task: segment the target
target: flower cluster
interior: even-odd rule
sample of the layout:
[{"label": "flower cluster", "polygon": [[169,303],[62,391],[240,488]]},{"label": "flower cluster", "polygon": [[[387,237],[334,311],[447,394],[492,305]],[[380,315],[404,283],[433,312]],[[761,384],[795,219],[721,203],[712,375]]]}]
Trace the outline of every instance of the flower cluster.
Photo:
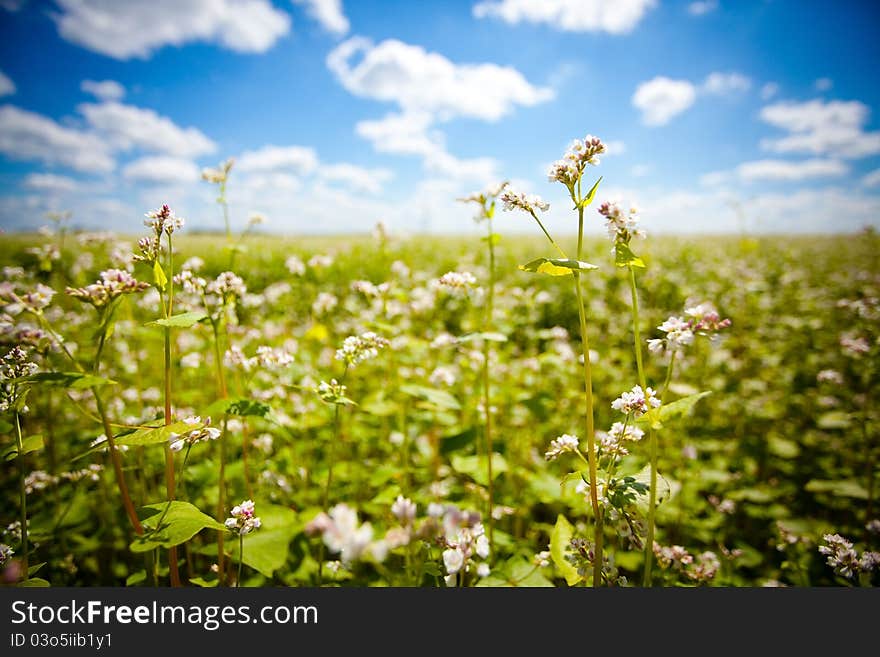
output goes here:
[{"label": "flower cluster", "polygon": [[505,211],[520,210],[524,211],[534,216],[536,214],[536,210],[545,211],[549,210],[549,203],[542,200],[539,196],[526,194],[515,190],[507,186],[500,196]]},{"label": "flower cluster", "polygon": [[332,553],[339,554],[342,562],[346,566],[365,556],[371,556],[382,562],[387,552],[387,547],[383,541],[373,542],[373,528],[369,522],[360,524],[355,510],[343,503],[335,505],[328,513],[321,513],[308,524],[305,529],[306,533],[313,535],[321,534],[324,543]]},{"label": "flower cluster", "polygon": [[323,401],[327,403],[338,404],[343,404],[347,403],[346,393],[347,389],[346,386],[342,385],[334,378],[328,383],[322,380],[314,390]]},{"label": "flower cluster", "polygon": [[700,583],[704,583],[714,579],[720,567],[720,561],[715,552],[706,551],[694,557],[683,547],[678,545],[662,546],[655,542],[653,546],[653,552],[660,567],[666,570],[672,570],[684,573],[690,580]]},{"label": "flower cluster", "polygon": [[833,568],[836,574],[849,579],[855,578],[860,573],[870,573],[880,565],[880,552],[864,551],[860,557],[854,548],[853,543],[838,534],[824,534],[823,538],[824,544],[818,547],[818,552],[827,557],[826,563]]},{"label": "flower cluster", "polygon": [[390,344],[388,340],[372,332],[366,332],[359,336],[350,336],[345,339],[341,348],[337,349],[335,356],[336,360],[344,361],[348,366],[352,366],[363,361],[374,358],[378,355],[379,351]]},{"label": "flower cluster", "polygon": [[[478,577],[486,577],[491,573],[488,563],[477,563],[477,559],[485,560],[489,557],[490,546],[482,523],[478,521],[471,523],[469,514],[459,516],[459,526],[455,528],[447,527],[445,542],[446,548],[443,552],[442,556],[447,575],[445,579],[446,586],[455,586],[459,573],[467,573],[474,569]],[[453,525],[456,519],[453,514],[448,514],[444,524]]]},{"label": "flower cluster", "polygon": [[706,303],[684,309],[684,314],[688,319],[691,324],[691,329],[695,332],[701,335],[709,335],[714,333],[731,325],[731,321],[729,318],[721,319],[719,314],[713,306]]},{"label": "flower cluster", "polygon": [[206,417],[204,421],[198,416],[192,416],[184,419],[183,422],[195,428],[184,433],[171,433],[169,437],[169,448],[173,451],[177,452],[182,450],[184,446],[192,446],[200,442],[204,442],[210,440],[215,440],[222,434],[219,429],[210,426],[211,422],[211,417]]},{"label": "flower cluster", "polygon": [[555,459],[561,455],[568,452],[577,452],[579,448],[579,440],[577,436],[568,434],[564,434],[551,441],[549,448],[545,453],[545,459],[549,461]]},{"label": "flower cluster", "polygon": [[587,164],[596,165],[600,163],[598,156],[606,152],[606,148],[599,138],[592,135],[587,135],[584,140],[577,140],[573,141],[563,158],[553,163],[548,172],[548,178],[550,182],[560,182],[571,190],[578,181]]},{"label": "flower cluster", "polygon": [[65,291],[69,295],[97,308],[102,308],[121,295],[140,292],[149,288],[149,284],[136,280],[128,271],[117,269],[109,269],[100,273],[100,279],[94,283],[81,288],[67,287]]},{"label": "flower cluster", "polygon": [[254,515],[255,509],[255,503],[251,500],[245,500],[231,510],[230,516],[224,523],[227,528],[234,533],[241,536],[248,534],[257,529],[261,526],[260,518]]},{"label": "flower cluster", "polygon": [[643,230],[638,227],[638,211],[635,207],[631,207],[628,212],[623,211],[617,203],[606,201],[600,205],[597,212],[606,218],[606,229],[610,238],[617,244],[629,245],[633,237],[643,238],[645,234]]},{"label": "flower cluster", "polygon": [[637,385],[630,391],[622,393],[620,397],[614,400],[611,405],[613,409],[634,417],[639,417],[653,408],[659,407],[661,403],[657,397],[655,392],[650,386],[643,390],[641,386]]},{"label": "flower cluster", "polygon": [[14,550],[8,545],[4,543],[0,543],[0,566],[4,566],[11,558],[15,554]]},{"label": "flower cluster", "polygon": [[456,199],[461,202],[478,204],[480,208],[473,219],[478,222],[491,218],[494,213],[495,200],[505,189],[509,185],[506,181],[487,187],[484,191],[474,192],[469,195]]},{"label": "flower cluster", "polygon": [[614,422],[609,432],[597,431],[596,434],[600,450],[600,455],[610,457],[614,460],[629,454],[628,450],[623,443],[627,441],[635,442],[641,440],[644,436],[644,431],[637,427],[626,423]]},{"label": "flower cluster", "polygon": [[19,315],[22,311],[26,311],[38,314],[50,304],[56,292],[51,288],[39,282],[34,289],[20,294],[16,294],[13,283],[5,281],[0,284],[0,299],[4,304],[3,311],[11,316]]},{"label": "flower cluster", "polygon": [[704,303],[684,310],[684,316],[671,316],[656,328],[667,335],[663,338],[647,339],[648,349],[654,353],[682,351],[685,347],[693,343],[696,334],[712,338],[721,330],[731,325],[731,320],[727,318],[722,319],[716,309],[709,304]]},{"label": "flower cluster", "polygon": [[22,377],[29,376],[37,372],[38,366],[29,360],[30,356],[27,351],[18,346],[14,346],[5,353],[0,360],[0,412],[4,412],[15,405],[22,391],[14,381]]},{"label": "flower cluster", "polygon": [[157,238],[161,236],[163,232],[169,236],[175,231],[183,228],[185,221],[182,217],[177,217],[172,209],[166,203],[160,208],[149,212],[145,214],[144,224],[147,228],[151,228]]},{"label": "flower cluster", "polygon": [[247,358],[241,348],[233,344],[225,353],[224,361],[230,365],[238,367],[247,372],[259,368],[266,370],[275,370],[285,368],[293,362],[293,356],[283,349],[264,345],[257,347],[255,356]]},{"label": "flower cluster", "polygon": [[391,513],[406,527],[411,526],[415,519],[417,511],[417,505],[409,499],[399,495],[391,507]]},{"label": "flower cluster", "polygon": [[230,171],[234,164],[234,158],[230,158],[225,161],[220,163],[217,168],[204,168],[201,173],[201,176],[204,181],[215,184],[225,184],[227,180]]},{"label": "flower cluster", "polygon": [[246,286],[242,278],[230,271],[225,271],[218,275],[216,279],[210,282],[206,287],[207,294],[215,294],[227,302],[233,299],[242,297],[246,294],[247,290]]},{"label": "flower cluster", "polygon": [[476,286],[477,280],[474,275],[468,272],[460,272],[450,271],[440,277],[437,281],[438,285],[454,289],[470,289]]}]

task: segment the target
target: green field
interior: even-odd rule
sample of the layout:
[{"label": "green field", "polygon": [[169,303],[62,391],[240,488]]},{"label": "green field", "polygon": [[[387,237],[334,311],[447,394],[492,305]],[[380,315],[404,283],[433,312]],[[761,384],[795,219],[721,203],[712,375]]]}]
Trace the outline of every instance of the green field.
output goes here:
[{"label": "green field", "polygon": [[[617,267],[606,238],[587,238],[581,256],[599,269],[580,272],[589,341],[595,430],[606,433],[616,421],[645,432],[641,440],[596,440],[601,526],[597,534],[588,463],[573,452],[545,459],[551,441],[567,433],[579,437],[581,453],[588,455],[580,323],[571,273],[553,277],[517,268],[549,251],[544,236],[502,235],[495,245],[493,312],[488,316],[490,265],[486,240],[473,237],[247,237],[231,250],[224,236],[174,235],[173,271],[186,267],[209,284],[205,297],[167,281],[163,301],[174,288],[171,322],[147,324],[163,317],[155,268],[131,260],[137,236],[72,233],[63,236],[3,236],[3,389],[0,542],[15,553],[4,557],[6,583],[66,585],[512,586],[643,585],[651,492],[650,445],[656,444],[654,586],[876,585],[876,550],[880,550],[877,407],[880,240],[872,232],[834,237],[651,237],[638,245],[645,268],[636,268],[644,378],[664,401],[658,413],[623,416],[611,403],[638,383],[629,267]],[[731,321],[713,337],[698,335],[670,360],[645,348],[666,319],[705,302]],[[120,296],[97,310],[64,291],[93,283],[108,268],[128,269],[151,289]],[[347,337],[376,333],[376,352],[355,344],[351,365],[335,357]],[[476,283],[457,288],[436,283],[448,271],[473,274]],[[252,499],[260,527],[241,534],[250,513],[233,507]],[[210,286],[231,268],[247,290]],[[47,305],[26,298],[40,283],[56,292]],[[854,544],[833,546],[835,563],[828,563],[826,534],[838,534]],[[604,543],[600,582],[594,581],[596,535]],[[116,460],[99,437],[111,430],[117,447]],[[25,546],[19,522],[30,528]],[[574,237],[561,245],[574,253]],[[492,447],[490,486],[487,441]]]}]

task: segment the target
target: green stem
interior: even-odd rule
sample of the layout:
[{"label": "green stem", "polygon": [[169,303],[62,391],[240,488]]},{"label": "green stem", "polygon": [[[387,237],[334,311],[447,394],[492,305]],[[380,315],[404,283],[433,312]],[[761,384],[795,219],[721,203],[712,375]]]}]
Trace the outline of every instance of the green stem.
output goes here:
[{"label": "green stem", "polygon": [[20,421],[20,413],[16,410],[14,414],[15,419],[16,437],[18,453],[19,474],[20,502],[21,541],[22,549],[22,573],[23,579],[28,579],[28,561],[29,543],[28,534],[27,511],[26,489],[25,482],[25,466],[23,449],[23,442]]},{"label": "green stem", "polygon": [[[219,438],[220,460],[218,479],[218,496],[217,517],[222,517],[225,513],[225,477],[226,455],[226,439],[228,415],[224,414],[222,425],[221,434]],[[224,569],[225,565],[224,542],[224,532],[218,532],[217,548],[218,554],[217,558],[218,574],[218,580],[220,585],[224,585]]]},{"label": "green stem", "polygon": [[[590,499],[595,520],[594,539],[593,586],[598,588],[602,583],[604,518],[598,500],[597,453],[596,447],[593,408],[592,380],[589,343],[586,320],[586,313],[580,281],[580,271],[573,271],[573,276],[578,304],[583,356],[583,374],[586,406],[585,413],[588,452],[587,456],[590,481]],[[578,214],[579,220],[577,257],[580,261],[583,238],[583,209],[579,203]]]},{"label": "green stem", "polygon": [[243,534],[239,534],[239,561],[237,574],[236,585],[237,588],[241,586],[241,581],[243,561]]},{"label": "green stem", "polygon": [[[493,467],[492,418],[490,400],[490,344],[489,340],[484,340],[482,378],[483,376],[483,401],[485,417],[485,436],[487,455],[487,479],[488,509],[486,521],[490,548],[490,554],[494,556],[494,529],[493,508],[494,500]],[[492,224],[492,219],[489,215],[488,220],[489,272],[489,286],[484,327],[485,332],[490,332],[493,324],[494,290],[495,282],[495,257]]]},{"label": "green stem", "polygon": [[[165,426],[172,424],[171,363],[171,328],[167,326],[164,329],[164,408]],[[169,504],[175,499],[175,475],[174,454],[167,443],[165,449],[165,467],[166,493]],[[163,310],[166,319],[170,318],[172,314],[174,293],[173,272],[173,249],[171,235],[167,233],[168,253],[168,300],[167,307],[163,304]],[[177,561],[177,547],[173,546],[169,548],[169,574],[171,585],[180,588],[181,584]]]},{"label": "green stem", "polygon": [[[649,498],[646,537],[644,549],[644,566],[643,586],[648,587],[652,586],[653,550],[655,527],[657,480],[658,444],[656,432],[652,426],[649,430],[649,449],[650,471]],[[642,348],[640,334],[639,305],[635,272],[633,267],[629,266],[629,277],[632,305],[634,347],[639,383],[643,390],[647,390],[647,382],[643,364]]]}]

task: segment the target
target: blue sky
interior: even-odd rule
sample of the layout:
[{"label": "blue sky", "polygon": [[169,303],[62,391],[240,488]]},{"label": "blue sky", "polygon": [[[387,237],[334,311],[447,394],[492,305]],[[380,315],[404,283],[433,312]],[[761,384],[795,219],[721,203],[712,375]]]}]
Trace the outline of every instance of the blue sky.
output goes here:
[{"label": "blue sky", "polygon": [[[880,97],[877,3],[782,0],[404,0],[58,0],[51,2],[0,0],[0,227],[7,231],[42,226],[48,210],[71,210],[77,226],[139,232],[142,213],[167,201],[196,228],[220,229],[214,189],[200,178],[201,168],[236,157],[228,188],[235,223],[241,227],[253,211],[268,218],[263,229],[295,233],[367,231],[380,219],[394,230],[472,231],[472,211],[454,198],[505,178],[551,202],[548,224],[560,232],[572,229],[563,189],[546,181],[545,171],[574,138],[595,133],[609,145],[609,152],[592,174],[605,176],[600,196],[638,205],[648,232],[835,232],[880,225]],[[500,230],[533,230],[525,218],[506,214]],[[598,215],[590,229],[602,230]]]}]

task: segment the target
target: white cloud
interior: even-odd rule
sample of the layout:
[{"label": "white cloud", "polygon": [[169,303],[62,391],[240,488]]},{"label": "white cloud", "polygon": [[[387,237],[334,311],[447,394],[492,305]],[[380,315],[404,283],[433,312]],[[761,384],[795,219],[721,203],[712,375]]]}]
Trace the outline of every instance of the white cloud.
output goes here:
[{"label": "white cloud", "polygon": [[779,90],[779,85],[774,82],[768,82],[762,86],[760,93],[761,99],[766,101],[778,94]]},{"label": "white cloud", "polygon": [[751,182],[776,180],[781,181],[798,181],[815,178],[825,178],[845,175],[850,170],[847,165],[837,160],[812,159],[796,162],[765,159],[740,164],[736,170],[737,175],[743,180]]},{"label": "white cloud", "polygon": [[875,169],[864,176],[861,181],[861,184],[866,187],[871,187],[871,188],[880,186],[880,169]]},{"label": "white cloud", "polygon": [[318,156],[313,148],[301,146],[287,146],[267,145],[258,149],[242,153],[236,160],[235,169],[245,172],[289,171],[298,174],[307,174],[313,172],[318,165]]},{"label": "white cloud", "polygon": [[618,140],[603,141],[605,148],[605,156],[616,156],[624,154],[626,151],[626,146],[625,142]]},{"label": "white cloud", "polygon": [[880,132],[866,132],[862,129],[868,120],[870,111],[866,105],[858,101],[826,101],[816,99],[805,102],[782,102],[763,107],[759,115],[763,121],[789,132],[789,136],[761,141],[762,148],[776,153],[806,153],[844,158],[861,158],[880,153]]},{"label": "white cloud", "polygon": [[696,90],[693,84],[685,80],[675,80],[662,76],[658,76],[649,81],[639,84],[632,98],[632,104],[642,112],[642,119],[645,124],[651,126],[665,125],[673,118],[690,107],[696,99]]},{"label": "white cloud", "polygon": [[21,109],[10,105],[0,107],[0,152],[15,160],[36,160],[48,165],[61,165],[85,172],[106,172],[114,169],[115,163],[107,144],[95,135],[59,125],[53,120],[36,113]]},{"label": "white cloud", "polygon": [[320,180],[332,182],[339,182],[357,191],[375,194],[380,193],[384,184],[391,180],[394,175],[392,171],[384,168],[366,168],[346,163],[328,165],[321,165],[316,173]]},{"label": "white cloud", "polygon": [[842,176],[849,172],[849,166],[839,160],[815,158],[801,161],[792,161],[767,159],[745,162],[730,171],[716,171],[703,174],[700,179],[702,185],[708,187],[715,187],[729,183],[735,179],[746,183],[763,182],[794,182],[820,178],[829,178]]},{"label": "white cloud", "polygon": [[179,46],[196,41],[216,43],[237,52],[256,53],[264,52],[289,31],[291,22],[288,14],[274,7],[269,0],[125,0],[56,0],[62,12],[53,15],[61,37],[90,50],[118,59],[147,58],[155,51],[167,45]]},{"label": "white cloud", "polygon": [[689,14],[696,16],[702,16],[717,10],[719,6],[718,0],[698,0],[689,4],[687,9]]},{"label": "white cloud", "polygon": [[117,82],[112,80],[97,81],[89,80],[83,80],[80,86],[81,90],[94,96],[100,100],[105,101],[113,101],[120,100],[124,97],[126,92],[124,86]]},{"label": "white cloud", "polygon": [[[532,106],[554,98],[553,89],[533,86],[517,69],[488,63],[478,64],[456,64],[442,55],[393,39],[386,40],[376,45],[363,37],[355,37],[342,43],[327,56],[327,65],[345,89],[357,96],[396,103],[405,111],[426,112],[442,120],[464,116],[494,121],[511,112],[515,105]],[[353,64],[352,59],[359,55],[361,60]]]},{"label": "white cloud", "polygon": [[100,133],[116,148],[127,150],[135,147],[150,151],[187,158],[213,153],[216,149],[216,144],[195,127],[181,128],[169,119],[150,109],[141,108],[112,101],[98,104],[82,104],[77,108],[85,117],[90,126]]},{"label": "white cloud", "polygon": [[833,86],[833,81],[829,78],[825,77],[821,77],[814,81],[814,87],[817,91],[821,92],[830,90]]},{"label": "white cloud", "polygon": [[136,160],[126,165],[122,171],[124,177],[130,180],[161,184],[191,183],[200,179],[200,169],[195,163],[186,159],[168,156],[147,156]]},{"label": "white cloud", "polygon": [[0,70],[0,97],[13,94],[16,92],[16,87],[13,81],[6,75]]},{"label": "white cloud", "polygon": [[74,190],[78,187],[76,181],[70,177],[47,173],[33,173],[26,176],[22,182],[23,186],[30,189],[51,193],[69,192]]},{"label": "white cloud", "polygon": [[702,86],[701,90],[706,93],[717,95],[725,95],[748,91],[751,86],[751,82],[749,78],[739,73],[734,72],[730,73],[712,72],[705,80]]},{"label": "white cloud", "polygon": [[378,120],[367,120],[358,122],[355,127],[356,134],[372,142],[374,148],[379,152],[426,155],[438,148],[442,148],[440,135],[429,135],[428,131],[432,124],[433,120],[429,113],[422,112],[408,112],[400,114],[392,113]]},{"label": "white cloud", "polygon": [[441,150],[430,154],[424,161],[426,170],[430,173],[452,180],[468,182],[475,185],[486,185],[497,181],[500,177],[498,173],[498,162],[492,158],[485,157],[461,159]]},{"label": "white cloud", "polygon": [[344,13],[341,0],[293,0],[294,4],[304,5],[309,16],[321,24],[324,29],[334,34],[343,35],[349,31],[350,25],[348,20]]},{"label": "white cloud", "polygon": [[641,20],[647,11],[656,5],[656,0],[485,0],[473,6],[473,15],[478,18],[498,18],[509,24],[530,23],[544,23],[558,30],[578,32],[605,32],[619,35],[632,31]]},{"label": "white cloud", "polygon": [[634,177],[643,177],[649,175],[654,168],[650,165],[644,164],[639,164],[633,166],[630,170],[630,175]]}]

